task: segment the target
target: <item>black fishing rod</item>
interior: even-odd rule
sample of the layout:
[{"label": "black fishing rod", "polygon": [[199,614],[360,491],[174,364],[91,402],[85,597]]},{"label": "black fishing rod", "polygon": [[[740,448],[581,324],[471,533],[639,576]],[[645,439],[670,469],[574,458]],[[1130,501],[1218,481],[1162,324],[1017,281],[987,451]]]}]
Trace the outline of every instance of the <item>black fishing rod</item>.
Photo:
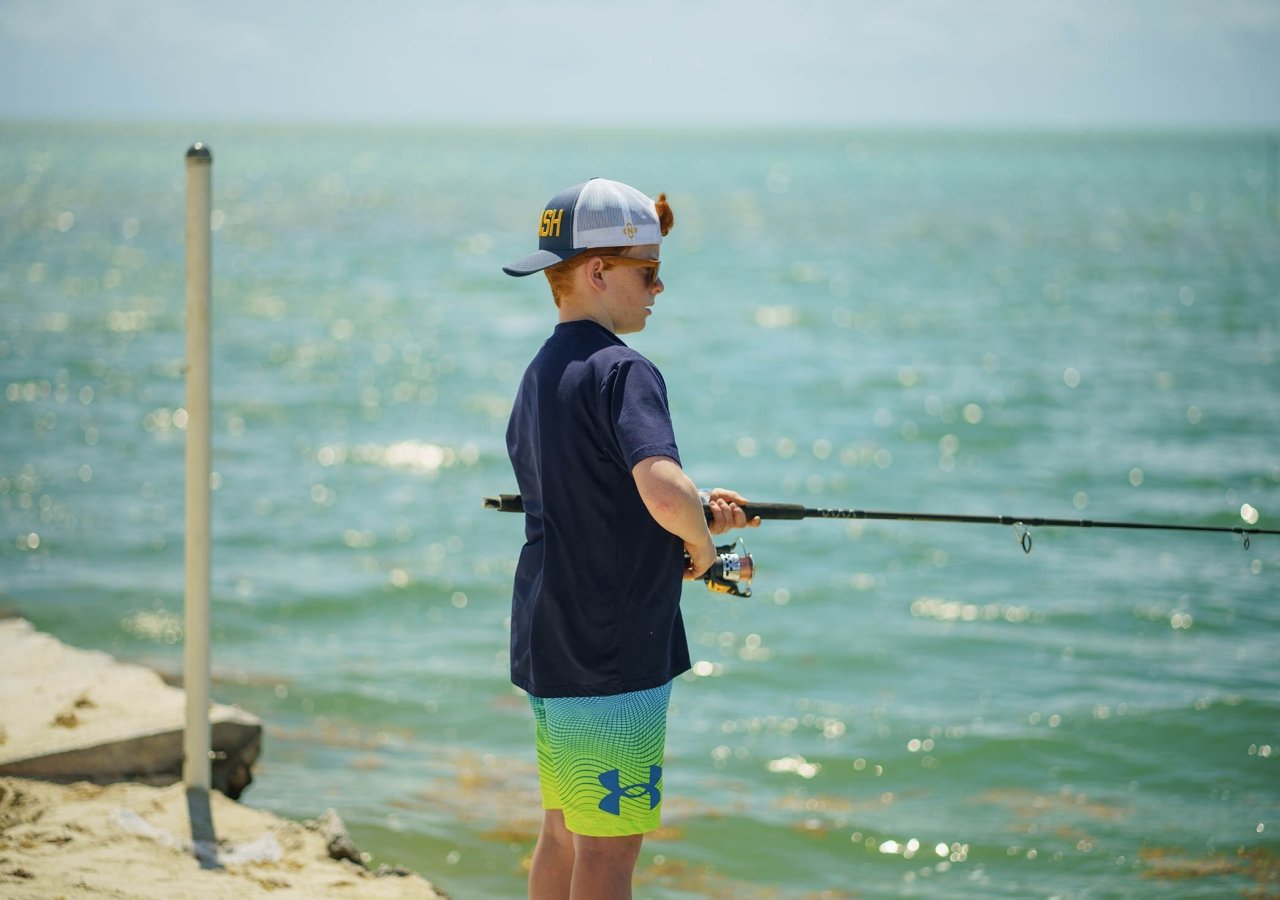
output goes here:
[{"label": "black fishing rod", "polygon": [[[1029,554],[1032,548],[1031,527],[1048,527],[1096,528],[1229,533],[1241,536],[1245,550],[1250,546],[1250,535],[1278,535],[1280,530],[1238,526],[1215,526],[1056,518],[1029,516],[938,514],[934,513],[877,511],[852,509],[813,508],[797,504],[752,502],[740,505],[748,520],[758,516],[762,519],[797,520],[810,518],[907,521],[972,524],[989,524],[1011,526],[1016,530],[1023,550]],[[507,512],[523,512],[523,503],[520,495],[502,494],[495,497],[484,497],[484,508]],[[712,513],[708,507],[707,516],[710,521]]]}]

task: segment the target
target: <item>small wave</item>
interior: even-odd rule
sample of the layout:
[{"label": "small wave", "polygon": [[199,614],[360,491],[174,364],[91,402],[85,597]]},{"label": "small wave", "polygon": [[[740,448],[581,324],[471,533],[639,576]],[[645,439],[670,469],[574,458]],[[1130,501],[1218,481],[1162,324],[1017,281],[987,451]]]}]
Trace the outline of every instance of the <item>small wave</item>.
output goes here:
[{"label": "small wave", "polygon": [[466,444],[459,448],[416,440],[406,440],[387,444],[364,443],[349,447],[345,445],[326,445],[317,450],[316,459],[322,466],[330,466],[351,463],[380,466],[388,468],[407,470],[430,475],[459,465],[469,467],[479,462],[479,449],[473,444]]},{"label": "small wave", "polygon": [[911,604],[911,613],[914,618],[932,618],[940,621],[951,622],[1004,621],[1015,624],[1030,622],[1037,624],[1044,623],[1045,615],[1022,605],[1009,605],[996,603],[978,604],[946,600],[934,597],[920,597]]}]

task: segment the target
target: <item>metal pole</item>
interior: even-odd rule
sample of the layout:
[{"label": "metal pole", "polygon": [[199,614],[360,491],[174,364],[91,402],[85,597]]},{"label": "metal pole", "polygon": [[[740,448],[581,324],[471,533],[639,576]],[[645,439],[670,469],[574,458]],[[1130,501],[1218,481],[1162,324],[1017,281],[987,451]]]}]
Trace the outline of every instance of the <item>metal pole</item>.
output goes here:
[{"label": "metal pole", "polygon": [[1278,165],[1278,150],[1280,150],[1280,139],[1273,135],[1268,142],[1268,161],[1267,190],[1266,199],[1268,216],[1274,216],[1280,222],[1280,183],[1280,165]]},{"label": "metal pole", "polygon": [[206,146],[196,142],[186,153],[187,200],[185,233],[186,249],[186,316],[187,338],[185,488],[185,587],[184,680],[186,699],[183,778],[188,789],[209,790],[211,783],[211,767],[209,615],[210,573],[211,381],[210,377],[211,209],[212,154]]}]

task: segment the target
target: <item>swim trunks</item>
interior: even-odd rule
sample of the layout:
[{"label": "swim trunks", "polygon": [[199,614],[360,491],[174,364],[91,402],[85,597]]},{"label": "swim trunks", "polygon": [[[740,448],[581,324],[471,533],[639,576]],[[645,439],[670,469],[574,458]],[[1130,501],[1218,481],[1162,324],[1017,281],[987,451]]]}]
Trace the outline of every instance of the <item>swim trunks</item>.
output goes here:
[{"label": "swim trunks", "polygon": [[622,836],[651,832],[660,825],[663,761],[671,683],[654,688],[616,695],[547,698],[529,697],[536,723],[535,738],[543,809],[562,809],[568,831],[589,836]]}]

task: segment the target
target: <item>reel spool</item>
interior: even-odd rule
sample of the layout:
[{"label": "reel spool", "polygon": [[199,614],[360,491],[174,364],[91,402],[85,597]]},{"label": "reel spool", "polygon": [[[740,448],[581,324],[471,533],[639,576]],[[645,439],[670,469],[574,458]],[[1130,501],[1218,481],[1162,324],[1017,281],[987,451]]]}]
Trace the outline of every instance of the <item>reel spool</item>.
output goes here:
[{"label": "reel spool", "polygon": [[[740,538],[735,543],[716,547],[719,557],[701,578],[711,591],[741,597],[751,597],[751,583],[754,573],[754,562],[752,556],[745,551],[745,545]],[[737,552],[737,547],[741,547],[741,552]]]}]

